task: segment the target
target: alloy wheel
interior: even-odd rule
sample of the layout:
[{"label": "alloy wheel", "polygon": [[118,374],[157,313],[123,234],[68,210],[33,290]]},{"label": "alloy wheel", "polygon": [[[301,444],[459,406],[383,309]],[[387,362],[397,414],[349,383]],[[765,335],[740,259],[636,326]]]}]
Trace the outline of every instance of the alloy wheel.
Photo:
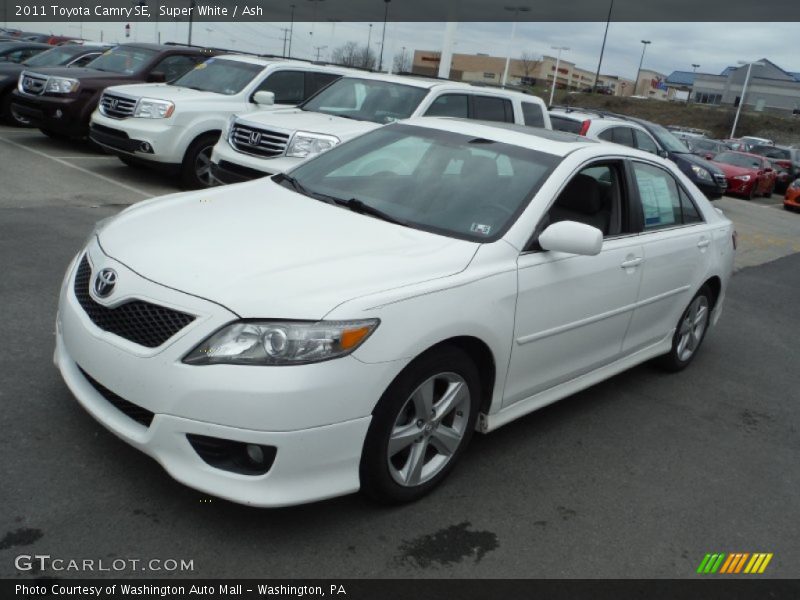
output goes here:
[{"label": "alloy wheel", "polygon": [[688,361],[694,353],[702,339],[708,323],[709,313],[709,306],[707,298],[703,295],[699,295],[694,300],[689,307],[680,325],[679,333],[680,337],[677,348],[677,356],[682,361]]},{"label": "alloy wheel", "polygon": [[471,400],[469,388],[464,378],[454,372],[445,372],[433,376],[424,381],[407,399],[396,418],[389,437],[387,455],[389,472],[396,483],[408,487],[417,486],[435,477],[450,461],[464,439],[471,410]]},{"label": "alloy wheel", "polygon": [[203,148],[198,152],[195,162],[195,171],[197,179],[203,186],[208,187],[215,185],[215,180],[211,172],[211,157],[213,146],[210,145]]}]

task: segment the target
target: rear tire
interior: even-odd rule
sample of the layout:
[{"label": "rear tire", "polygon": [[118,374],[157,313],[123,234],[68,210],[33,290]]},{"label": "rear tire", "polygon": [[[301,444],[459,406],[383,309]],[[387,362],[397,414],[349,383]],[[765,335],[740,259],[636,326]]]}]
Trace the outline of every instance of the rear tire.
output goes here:
[{"label": "rear tire", "polygon": [[463,350],[452,346],[445,346],[422,355],[413,361],[392,383],[377,403],[364,445],[360,465],[361,491],[372,499],[385,504],[396,504],[414,501],[429,493],[447,476],[467,446],[473,433],[479,408],[480,383],[478,371],[474,363]]},{"label": "rear tire", "polygon": [[218,185],[211,174],[211,151],[219,139],[219,134],[210,133],[202,135],[192,142],[186,152],[181,168],[181,182],[187,189],[199,189],[211,187]]},{"label": "rear tire", "polygon": [[756,181],[758,180],[754,181],[750,188],[749,192],[746,197],[747,201],[752,201],[755,197],[758,181]]},{"label": "rear tire", "polygon": [[675,330],[670,351],[654,361],[656,365],[665,370],[675,372],[682,370],[688,366],[694,358],[704,339],[710,322],[713,301],[712,292],[708,286],[704,285],[694,297],[680,317]]}]

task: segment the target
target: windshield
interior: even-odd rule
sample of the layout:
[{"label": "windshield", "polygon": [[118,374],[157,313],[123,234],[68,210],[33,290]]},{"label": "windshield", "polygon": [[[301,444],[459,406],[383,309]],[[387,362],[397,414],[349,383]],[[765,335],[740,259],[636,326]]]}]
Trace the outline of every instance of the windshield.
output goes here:
[{"label": "windshield", "polygon": [[200,64],[170,84],[205,91],[228,95],[232,95],[241,91],[259,73],[263,70],[264,66],[238,61],[212,58]]},{"label": "windshield", "polygon": [[732,152],[724,152],[715,156],[713,160],[717,162],[728,164],[735,166],[752,169],[752,168],[759,169],[762,165],[761,159],[753,156],[748,156],[744,154]]},{"label": "windshield", "polygon": [[560,159],[556,156],[490,140],[422,127],[398,124],[378,129],[332,149],[291,171],[295,186],[286,181],[286,187],[329,201],[347,201],[353,199],[393,220],[411,227],[471,241],[488,242],[497,239],[511,226]]},{"label": "windshield", "polygon": [[32,67],[54,66],[61,65],[68,62],[78,54],[73,50],[68,50],[57,47],[39,54],[28,59],[21,64]]},{"label": "windshield", "polygon": [[312,111],[383,124],[410,117],[427,93],[427,89],[418,87],[381,81],[344,77],[328,86],[301,106],[303,110]]},{"label": "windshield", "polygon": [[88,64],[87,67],[99,70],[123,74],[132,74],[137,72],[157,54],[156,50],[134,47],[126,47],[120,46],[105,52],[100,56]]},{"label": "windshield", "polygon": [[659,125],[653,124],[649,124],[648,128],[650,131],[656,138],[663,148],[671,152],[684,153],[690,152],[686,145],[665,128]]}]

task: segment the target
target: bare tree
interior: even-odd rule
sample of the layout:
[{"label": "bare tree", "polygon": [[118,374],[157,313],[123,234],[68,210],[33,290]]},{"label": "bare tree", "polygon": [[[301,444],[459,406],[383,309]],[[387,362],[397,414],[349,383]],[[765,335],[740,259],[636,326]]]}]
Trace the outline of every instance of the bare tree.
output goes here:
[{"label": "bare tree", "polygon": [[393,64],[393,72],[400,73],[406,73],[411,71],[412,67],[412,62],[410,53],[407,52],[405,46],[400,53],[395,54]]},{"label": "bare tree", "polygon": [[539,61],[535,59],[535,55],[530,52],[526,51],[523,52],[518,60],[522,70],[524,78],[530,79],[531,73],[533,73]]},{"label": "bare tree", "polygon": [[346,66],[373,69],[377,63],[377,58],[374,52],[365,46],[359,46],[355,41],[349,41],[343,45],[334,49],[331,54],[331,62]]}]

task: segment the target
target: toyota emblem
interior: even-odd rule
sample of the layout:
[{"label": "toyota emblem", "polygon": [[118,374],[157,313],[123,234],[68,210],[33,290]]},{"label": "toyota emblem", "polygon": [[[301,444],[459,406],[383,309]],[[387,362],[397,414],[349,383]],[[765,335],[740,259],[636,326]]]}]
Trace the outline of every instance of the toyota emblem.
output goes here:
[{"label": "toyota emblem", "polygon": [[94,291],[97,296],[101,298],[107,297],[112,293],[116,283],[117,275],[113,269],[107,268],[100,271],[96,276],[94,282]]}]

